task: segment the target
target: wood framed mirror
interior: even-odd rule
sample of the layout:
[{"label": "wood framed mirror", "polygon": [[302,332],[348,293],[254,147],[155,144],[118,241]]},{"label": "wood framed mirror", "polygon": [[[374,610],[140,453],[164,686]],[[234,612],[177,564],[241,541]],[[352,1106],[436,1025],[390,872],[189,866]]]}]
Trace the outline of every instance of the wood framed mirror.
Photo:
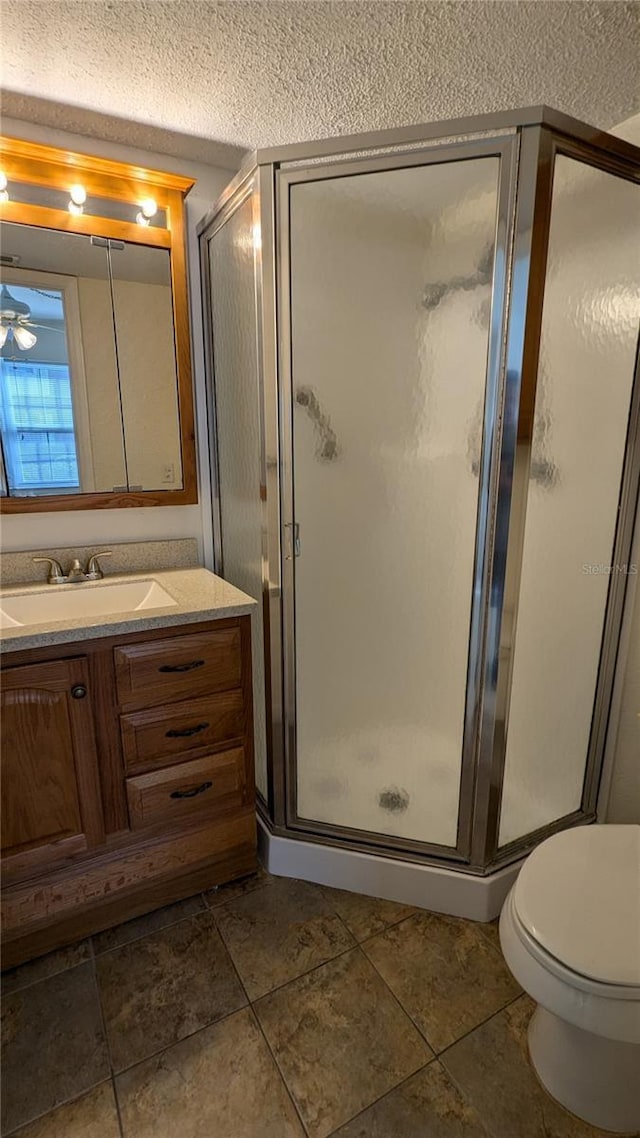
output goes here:
[{"label": "wood framed mirror", "polygon": [[184,213],[184,199],[194,182],[184,177],[0,136],[0,493],[2,510],[7,513],[191,504],[197,502],[197,488]]}]

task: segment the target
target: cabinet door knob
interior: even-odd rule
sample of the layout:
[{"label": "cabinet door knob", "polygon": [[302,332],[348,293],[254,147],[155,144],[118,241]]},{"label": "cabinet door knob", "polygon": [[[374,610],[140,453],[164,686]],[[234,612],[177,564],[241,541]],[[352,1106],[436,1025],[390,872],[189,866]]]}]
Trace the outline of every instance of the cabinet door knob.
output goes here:
[{"label": "cabinet door knob", "polygon": [[71,690],[71,694],[74,699],[84,699],[87,693],[87,689],[83,684],[78,684],[73,686]]}]

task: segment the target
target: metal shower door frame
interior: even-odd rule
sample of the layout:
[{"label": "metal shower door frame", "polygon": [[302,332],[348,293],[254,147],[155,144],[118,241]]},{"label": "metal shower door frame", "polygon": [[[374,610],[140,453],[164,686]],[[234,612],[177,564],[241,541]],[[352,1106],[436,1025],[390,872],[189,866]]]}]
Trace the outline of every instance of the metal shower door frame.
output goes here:
[{"label": "metal shower door frame", "polygon": [[[516,130],[491,137],[448,142],[425,139],[421,149],[343,159],[275,167],[275,220],[278,240],[277,293],[281,500],[280,542],[282,551],[282,647],[284,668],[282,698],[282,776],[286,792],[285,829],[296,836],[378,852],[462,865],[470,863],[475,784],[478,776],[478,748],[483,698],[487,628],[491,605],[491,570],[493,559],[494,518],[498,500],[502,415],[505,396],[505,350],[518,171],[519,138]],[[296,799],[297,779],[295,621],[295,559],[291,545],[295,513],[291,315],[290,190],[295,184],[400,169],[487,158],[499,158],[493,276],[485,387],[483,433],[478,488],[473,579],[456,846],[447,846],[315,821],[298,816]],[[510,498],[501,502],[501,510],[510,511]]]}]

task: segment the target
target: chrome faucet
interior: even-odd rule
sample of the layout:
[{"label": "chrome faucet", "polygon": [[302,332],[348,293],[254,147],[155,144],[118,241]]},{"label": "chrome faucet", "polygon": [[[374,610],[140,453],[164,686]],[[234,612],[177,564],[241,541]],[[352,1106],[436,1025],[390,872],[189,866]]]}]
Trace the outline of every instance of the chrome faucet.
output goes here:
[{"label": "chrome faucet", "polygon": [[88,560],[85,572],[85,580],[97,580],[102,579],[104,575],[98,559],[99,558],[112,555],[112,550],[105,550],[91,555]]},{"label": "chrome faucet", "polygon": [[48,557],[35,557],[32,559],[34,563],[45,562],[49,564],[50,568],[47,580],[49,584],[61,584],[67,582],[67,578],[60,564],[56,559]]},{"label": "chrome faucet", "polygon": [[91,555],[87,562],[86,569],[83,570],[80,561],[75,558],[66,574],[58,561],[51,557],[33,557],[33,563],[44,562],[49,564],[50,568],[47,580],[49,584],[79,583],[86,581],[93,581],[102,579],[104,575],[98,559],[113,554],[109,549]]},{"label": "chrome faucet", "polygon": [[78,583],[86,580],[86,573],[82,568],[79,559],[74,559],[67,573],[67,583]]}]

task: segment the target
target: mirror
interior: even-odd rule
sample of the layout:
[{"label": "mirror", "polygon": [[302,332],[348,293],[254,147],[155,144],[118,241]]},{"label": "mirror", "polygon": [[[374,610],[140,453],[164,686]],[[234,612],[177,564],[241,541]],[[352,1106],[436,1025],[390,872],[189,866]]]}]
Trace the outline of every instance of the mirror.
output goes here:
[{"label": "mirror", "polygon": [[183,488],[169,250],[121,241],[0,222],[0,245],[3,263],[0,273],[3,346],[0,350],[0,408],[6,491],[12,497],[104,491],[144,491]]},{"label": "mirror", "polygon": [[0,136],[0,169],[6,189],[0,195],[0,487],[4,512],[105,508],[194,503],[197,494],[184,226],[184,197],[194,183],[187,178]]}]

